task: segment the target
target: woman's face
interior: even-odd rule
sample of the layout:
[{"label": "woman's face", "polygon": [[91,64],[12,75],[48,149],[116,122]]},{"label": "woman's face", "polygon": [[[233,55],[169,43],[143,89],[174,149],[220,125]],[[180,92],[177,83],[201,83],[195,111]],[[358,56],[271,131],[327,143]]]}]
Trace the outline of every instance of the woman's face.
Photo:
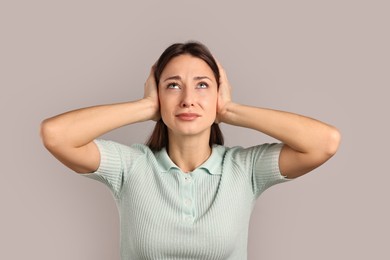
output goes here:
[{"label": "woman's face", "polygon": [[160,111],[162,119],[167,126],[171,134],[184,136],[193,135],[200,135],[204,134],[209,136],[211,126],[216,118],[216,113],[218,86],[213,72],[206,62],[191,55],[185,54],[173,58],[166,66],[161,74],[158,88],[159,88]]}]

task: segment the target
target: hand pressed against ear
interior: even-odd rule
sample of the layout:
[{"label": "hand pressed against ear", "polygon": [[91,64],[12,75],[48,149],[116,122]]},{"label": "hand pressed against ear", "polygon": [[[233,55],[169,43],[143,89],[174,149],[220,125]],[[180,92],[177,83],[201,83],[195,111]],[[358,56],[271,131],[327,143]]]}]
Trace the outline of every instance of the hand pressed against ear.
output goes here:
[{"label": "hand pressed against ear", "polygon": [[155,67],[155,63],[151,68],[150,73],[144,85],[144,100],[147,100],[151,102],[153,111],[152,115],[151,120],[157,121],[161,118],[159,106],[158,90],[157,88],[156,81],[154,75]]},{"label": "hand pressed against ear", "polygon": [[228,81],[226,73],[221,64],[216,60],[219,70],[220,73],[219,86],[218,94],[217,109],[216,123],[218,123],[223,122],[224,117],[227,111],[227,107],[231,102],[231,86],[229,82]]}]

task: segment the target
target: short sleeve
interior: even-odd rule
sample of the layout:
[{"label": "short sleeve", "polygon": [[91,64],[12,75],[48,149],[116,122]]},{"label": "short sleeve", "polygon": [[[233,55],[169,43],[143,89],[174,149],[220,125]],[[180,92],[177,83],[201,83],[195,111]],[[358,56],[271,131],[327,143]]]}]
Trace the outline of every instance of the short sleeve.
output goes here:
[{"label": "short sleeve", "polygon": [[94,142],[97,146],[100,153],[100,163],[98,168],[96,171],[89,173],[83,174],[81,175],[101,182],[108,186],[114,195],[117,196],[120,192],[125,176],[126,169],[128,168],[128,163],[131,158],[131,147],[113,141],[100,139],[95,139]]},{"label": "short sleeve", "polygon": [[261,194],[263,192],[270,187],[276,184],[286,182],[292,180],[287,178],[281,174],[279,166],[279,158],[280,152],[283,146],[283,143],[273,143],[271,144],[265,144],[254,147],[255,150],[252,152],[253,160],[252,179],[253,183],[255,198],[257,199]]}]

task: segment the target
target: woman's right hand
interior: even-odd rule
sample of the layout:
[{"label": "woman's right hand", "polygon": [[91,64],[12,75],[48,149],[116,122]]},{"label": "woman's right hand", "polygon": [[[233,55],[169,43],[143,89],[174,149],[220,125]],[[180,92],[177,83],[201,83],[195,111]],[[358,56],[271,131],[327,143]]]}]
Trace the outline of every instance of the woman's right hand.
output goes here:
[{"label": "woman's right hand", "polygon": [[151,120],[157,121],[161,118],[160,111],[159,107],[160,107],[159,103],[158,92],[158,87],[156,83],[155,76],[154,78],[155,65],[153,65],[150,70],[150,73],[145,83],[144,88],[144,100],[151,102],[154,111],[152,115]]}]

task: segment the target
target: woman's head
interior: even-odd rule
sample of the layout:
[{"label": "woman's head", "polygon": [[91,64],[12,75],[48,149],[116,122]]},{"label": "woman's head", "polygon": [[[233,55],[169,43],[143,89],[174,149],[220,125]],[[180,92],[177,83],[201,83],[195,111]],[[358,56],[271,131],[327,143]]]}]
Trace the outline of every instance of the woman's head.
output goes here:
[{"label": "woman's head", "polygon": [[[216,112],[216,106],[219,82],[219,74],[218,65],[207,47],[200,43],[194,42],[188,42],[186,43],[177,43],[170,46],[164,51],[158,60],[155,65],[154,74],[158,88],[160,101],[160,110],[162,118],[158,121],[152,134],[147,144],[152,150],[158,150],[168,146],[168,127],[171,132],[176,130],[181,133],[195,133],[200,130],[208,130],[202,133],[210,134],[209,145],[218,144],[223,144],[223,137],[218,125],[214,123]],[[188,122],[188,118],[178,118],[177,115],[182,113],[190,113],[199,114],[199,119]]]}]

